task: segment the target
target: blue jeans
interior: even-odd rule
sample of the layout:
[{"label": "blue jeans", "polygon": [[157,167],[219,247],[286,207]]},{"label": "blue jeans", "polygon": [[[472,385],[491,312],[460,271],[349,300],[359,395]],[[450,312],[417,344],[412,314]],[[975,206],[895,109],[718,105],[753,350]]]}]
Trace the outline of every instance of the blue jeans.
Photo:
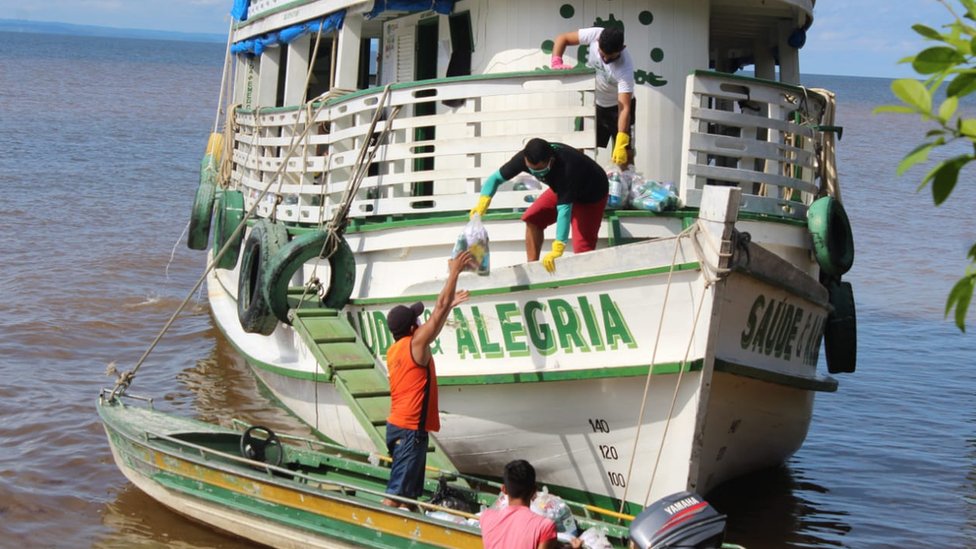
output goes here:
[{"label": "blue jeans", "polygon": [[387,448],[392,458],[390,477],[386,493],[414,499],[418,498],[422,494],[423,488],[429,434],[425,431],[405,429],[388,423],[386,429]]}]

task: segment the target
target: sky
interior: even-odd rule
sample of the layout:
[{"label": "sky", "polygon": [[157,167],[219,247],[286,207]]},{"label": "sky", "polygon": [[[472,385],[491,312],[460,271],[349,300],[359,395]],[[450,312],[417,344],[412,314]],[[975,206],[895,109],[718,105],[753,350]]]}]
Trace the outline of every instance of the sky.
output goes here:
[{"label": "sky", "polygon": [[[937,28],[952,19],[945,7],[936,0],[817,0],[814,15],[814,24],[808,33],[806,45],[801,52],[801,72],[809,74],[829,74],[886,77],[909,77],[915,75],[909,66],[897,64],[900,59],[920,51],[927,43],[910,28],[916,22]],[[0,18],[154,30],[226,34],[230,23],[229,12],[233,0],[0,0]],[[958,7],[958,0],[949,0],[951,6]]]}]

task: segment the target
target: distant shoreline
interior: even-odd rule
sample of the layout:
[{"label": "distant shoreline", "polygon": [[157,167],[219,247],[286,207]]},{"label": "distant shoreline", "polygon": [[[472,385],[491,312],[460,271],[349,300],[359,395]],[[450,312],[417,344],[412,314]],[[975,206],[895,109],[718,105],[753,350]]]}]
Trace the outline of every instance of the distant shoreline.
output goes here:
[{"label": "distant shoreline", "polygon": [[111,27],[90,25],[80,25],[56,22],[48,22],[12,19],[0,19],[0,32],[14,32],[48,34],[53,34],[123,38],[216,43],[223,43],[227,40],[225,35],[206,33],[192,33]]}]

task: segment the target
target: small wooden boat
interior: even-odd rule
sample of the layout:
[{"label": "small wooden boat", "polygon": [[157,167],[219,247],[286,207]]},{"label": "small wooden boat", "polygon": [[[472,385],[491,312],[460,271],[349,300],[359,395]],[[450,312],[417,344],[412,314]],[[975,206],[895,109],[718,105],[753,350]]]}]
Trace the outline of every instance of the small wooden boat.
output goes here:
[{"label": "small wooden boat", "polygon": [[[375,547],[379,548],[420,547],[483,547],[475,513],[496,501],[500,486],[497,482],[430,468],[421,501],[402,500],[419,511],[389,507],[381,504],[389,475],[388,458],[354,450],[317,440],[272,433],[269,429],[235,421],[232,429],[155,410],[151,399],[103,392],[97,406],[117,465],[130,481],[157,501],[179,513],[223,531],[274,547]],[[581,531],[595,527],[603,529],[612,547],[627,547],[631,516],[574,502],[565,498]]]}]

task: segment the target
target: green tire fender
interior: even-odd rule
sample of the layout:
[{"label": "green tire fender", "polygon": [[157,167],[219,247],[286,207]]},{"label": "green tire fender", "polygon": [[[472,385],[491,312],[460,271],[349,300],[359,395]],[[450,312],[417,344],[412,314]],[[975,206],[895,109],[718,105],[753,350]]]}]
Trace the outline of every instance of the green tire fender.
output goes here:
[{"label": "green tire fender", "polygon": [[205,250],[207,247],[216,192],[216,170],[206,156],[201,163],[200,180],[191,209],[191,213],[187,241],[187,246],[194,250]]},{"label": "green tire fender", "polygon": [[832,197],[826,196],[818,199],[811,204],[807,213],[807,225],[812,237],[814,254],[821,269],[825,274],[835,277],[839,277],[849,271],[854,262],[854,246],[852,230],[848,217],[841,203]]},{"label": "green tire fender", "polygon": [[[270,263],[268,275],[264,280],[264,291],[275,317],[282,322],[291,323],[289,317],[288,288],[293,275],[308,261],[320,255],[331,233],[326,231],[317,231],[304,234],[295,238],[279,250]],[[322,300],[323,305],[329,308],[340,309],[347,304],[354,288],[355,280],[355,259],[352,251],[345,239],[337,235],[337,249],[329,258],[330,271],[328,288]]]},{"label": "green tire fender", "polygon": [[856,368],[857,344],[856,315],[852,285],[847,282],[837,282],[828,286],[829,300],[833,310],[828,315],[824,331],[824,345],[827,368],[830,373],[853,373]]},{"label": "green tire fender", "polygon": [[237,265],[244,234],[244,230],[240,231],[234,236],[236,230],[244,218],[244,200],[242,192],[234,190],[225,190],[217,197],[215,210],[213,234],[214,242],[214,253],[219,252],[229,241],[230,244],[224,255],[220,257],[216,264],[217,268],[232,269]]},{"label": "green tire fender", "polygon": [[287,229],[282,225],[266,219],[262,219],[255,223],[244,242],[239,273],[237,303],[239,320],[245,332],[269,335],[273,332],[277,324],[277,319],[272,311],[263,288],[264,279],[269,271],[269,264],[277,252],[288,243]]}]

